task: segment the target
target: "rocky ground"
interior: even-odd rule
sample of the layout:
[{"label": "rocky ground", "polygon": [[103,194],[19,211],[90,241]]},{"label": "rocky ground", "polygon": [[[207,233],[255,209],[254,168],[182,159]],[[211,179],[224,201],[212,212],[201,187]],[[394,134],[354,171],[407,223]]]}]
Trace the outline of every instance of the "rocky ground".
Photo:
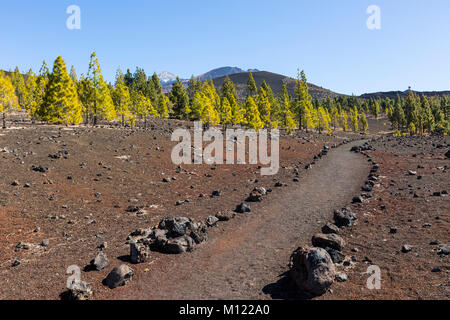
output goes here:
[{"label": "rocky ground", "polygon": [[[339,268],[348,275],[348,281],[335,283],[330,291],[321,298],[326,299],[449,299],[450,295],[449,257],[450,229],[450,198],[448,194],[450,187],[450,158],[445,156],[450,146],[450,139],[446,137],[413,137],[395,138],[391,136],[384,136],[370,143],[374,150],[364,151],[379,167],[371,198],[350,206],[359,219],[352,227],[343,230],[342,237],[347,240],[347,246],[343,251],[352,261],[350,265]],[[369,290],[366,285],[368,277],[367,268],[373,264],[381,268],[381,290]]]},{"label": "rocky ground", "polygon": [[[274,181],[292,181],[294,165],[304,167],[327,144],[341,143],[344,139],[311,133],[293,137],[282,137],[280,145],[281,168],[278,175],[262,177],[256,165],[235,165],[213,166],[183,165],[179,168],[172,163],[170,156],[173,144],[170,140],[170,133],[175,129],[186,124],[172,121],[160,121],[151,124],[150,130],[125,130],[106,127],[93,129],[88,127],[67,128],[54,126],[13,124],[11,128],[0,133],[0,266],[0,299],[58,299],[65,288],[67,278],[66,269],[73,264],[84,268],[99,252],[98,246],[105,244],[110,266],[101,272],[83,272],[82,279],[89,282],[97,292],[108,291],[100,282],[114,266],[127,259],[129,248],[125,241],[130,232],[143,227],[153,226],[166,216],[184,216],[196,220],[202,220],[224,209],[233,209],[244,200],[255,186],[273,187]],[[126,211],[129,206],[136,206],[141,209],[138,213]]]}]

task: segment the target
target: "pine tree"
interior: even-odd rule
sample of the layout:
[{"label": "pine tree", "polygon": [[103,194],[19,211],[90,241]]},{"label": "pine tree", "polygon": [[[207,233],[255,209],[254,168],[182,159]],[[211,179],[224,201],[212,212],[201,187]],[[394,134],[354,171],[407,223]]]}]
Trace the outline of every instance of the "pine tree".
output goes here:
[{"label": "pine tree", "polygon": [[353,132],[358,132],[358,128],[359,118],[358,111],[356,107],[352,108],[354,109],[350,109],[350,115],[352,127]]},{"label": "pine tree", "polygon": [[365,132],[367,132],[369,127],[368,122],[366,116],[367,115],[363,112],[361,115],[360,119],[361,125],[361,132],[367,133]]},{"label": "pine tree", "polygon": [[378,99],[373,99],[371,102],[371,111],[372,113],[375,117],[375,119],[379,119],[378,118],[380,111],[380,103]]},{"label": "pine tree", "polygon": [[97,125],[97,121],[100,119],[105,119],[110,121],[116,118],[115,110],[110,91],[105,81],[104,81],[98,59],[96,56],[95,51],[91,56],[89,66],[88,75],[87,75],[90,80],[90,84],[92,85],[92,96],[89,97],[92,99],[92,107],[89,111],[90,113],[89,117],[93,118],[93,126]]},{"label": "pine tree", "polygon": [[151,100],[145,96],[142,92],[133,90],[131,94],[132,100],[132,112],[134,116],[132,118],[132,125],[134,125],[134,118],[144,119],[144,128],[147,129],[147,122],[149,116],[155,117],[159,116],[156,110],[151,103]]},{"label": "pine tree", "polygon": [[116,74],[116,79],[114,88],[112,92],[112,96],[115,107],[116,114],[121,118],[122,127],[133,117],[130,111],[131,103],[131,99],[129,89],[126,85],[122,71],[119,68]]},{"label": "pine tree", "polygon": [[398,94],[397,97],[395,101],[394,108],[392,113],[391,120],[393,127],[399,131],[402,131],[404,126],[406,122],[405,115],[403,110],[401,98]]},{"label": "pine tree", "polygon": [[189,81],[187,90],[189,98],[190,104],[192,104],[193,99],[196,93],[200,91],[201,87],[201,81],[193,76],[192,76]]},{"label": "pine tree", "polygon": [[422,115],[421,117],[423,120],[423,129],[425,129],[430,133],[431,133],[434,127],[434,116],[431,107],[430,102],[427,97],[423,95],[421,101],[421,111]]},{"label": "pine tree", "polygon": [[6,127],[6,113],[11,110],[19,110],[20,108],[13,84],[11,82],[10,78],[5,76],[1,70],[0,73],[0,111],[2,114],[2,128],[5,129]]},{"label": "pine tree", "polygon": [[230,105],[231,113],[231,123],[236,125],[241,123],[243,119],[242,111],[238,103],[238,98],[234,84],[231,80],[227,75],[224,80],[221,91],[221,97],[222,101],[227,100]]},{"label": "pine tree", "polygon": [[179,119],[187,119],[190,112],[189,105],[189,97],[188,93],[180,79],[177,76],[176,82],[173,84],[172,89],[169,95],[169,98],[173,106],[173,112],[175,117]]},{"label": "pine tree", "polygon": [[[290,104],[289,97],[288,95],[284,95],[283,98],[280,121],[283,127],[287,132],[288,134],[292,134],[295,130],[297,126],[294,116],[290,108]],[[278,126],[278,121],[276,121],[274,127]]]},{"label": "pine tree", "polygon": [[320,105],[317,109],[317,128],[320,134],[323,130],[329,131],[329,116],[326,110],[326,109],[321,106]]},{"label": "pine tree", "polygon": [[405,101],[405,113],[406,123],[411,124],[409,123],[413,123],[416,130],[417,130],[417,126],[419,119],[420,98],[411,90],[409,90],[407,97]]},{"label": "pine tree", "polygon": [[38,104],[42,99],[38,96],[39,94],[38,85],[37,80],[38,82],[38,78],[33,72],[31,68],[26,75],[27,80],[26,83],[26,88],[24,92],[23,101],[24,107],[32,121],[34,123],[36,117],[36,113],[39,105]]},{"label": "pine tree", "polygon": [[337,106],[335,105],[334,105],[331,110],[330,113],[330,125],[332,125],[334,130],[339,126],[339,110]]},{"label": "pine tree", "polygon": [[233,124],[233,117],[231,105],[227,97],[225,97],[221,99],[220,121],[220,123],[224,125],[225,127],[225,129],[228,125]]},{"label": "pine tree", "polygon": [[256,97],[256,101],[260,115],[261,120],[267,127],[271,127],[271,107],[267,93],[263,87],[261,86],[259,90],[258,96]]},{"label": "pine tree", "polygon": [[265,80],[262,82],[261,89],[262,87],[265,91],[267,95],[270,106],[270,115],[271,119],[270,119],[272,127],[276,127],[278,122],[282,117],[281,112],[281,108],[279,102],[275,97],[273,91],[269,85],[267,84]]},{"label": "pine tree", "polygon": [[250,95],[247,99],[245,107],[245,111],[244,122],[248,127],[257,131],[258,131],[264,127],[264,123],[261,120],[258,108],[254,100]]},{"label": "pine tree", "polygon": [[257,93],[257,87],[255,81],[251,72],[249,72],[249,74],[247,82],[247,88],[248,96],[249,96],[253,95]]},{"label": "pine tree", "polygon": [[205,81],[201,85],[201,89],[195,95],[192,103],[191,110],[191,118],[194,120],[198,120],[202,121],[205,127],[213,126],[220,123],[220,117],[219,113],[220,107],[220,98],[216,92],[212,83],[212,82]]},{"label": "pine tree", "polygon": [[17,66],[14,71],[11,75],[11,82],[13,85],[15,89],[15,93],[18,99],[18,102],[20,107],[24,107],[24,97],[26,88],[24,79]]},{"label": "pine tree", "polygon": [[161,118],[168,118],[170,110],[169,109],[169,99],[164,95],[161,83],[156,73],[155,72],[152,76],[151,80],[153,84],[153,86],[155,90],[154,96],[150,98],[152,98],[151,102],[152,104],[156,109],[158,113]]},{"label": "pine tree", "polygon": [[344,110],[341,111],[341,116],[342,128],[344,132],[348,131],[348,115],[346,111]]},{"label": "pine tree", "polygon": [[229,102],[231,107],[232,120],[232,124],[237,125],[242,123],[243,121],[243,112],[241,107],[238,103],[236,99],[232,96],[226,100],[230,101]]},{"label": "pine tree", "polygon": [[311,113],[313,108],[311,95],[309,93],[307,81],[304,71],[298,70],[298,73],[296,82],[296,86],[295,90],[296,98],[294,106],[294,112],[297,117],[299,125],[299,128],[305,128],[307,131],[308,125],[308,121],[306,118],[310,116],[309,114]]},{"label": "pine tree", "polygon": [[65,63],[61,56],[58,56],[54,63],[53,70],[49,77],[46,89],[43,103],[38,112],[41,119],[52,123],[73,124],[78,124],[82,121],[82,117],[81,113],[82,109],[81,105],[79,101],[76,88],[67,71]]}]

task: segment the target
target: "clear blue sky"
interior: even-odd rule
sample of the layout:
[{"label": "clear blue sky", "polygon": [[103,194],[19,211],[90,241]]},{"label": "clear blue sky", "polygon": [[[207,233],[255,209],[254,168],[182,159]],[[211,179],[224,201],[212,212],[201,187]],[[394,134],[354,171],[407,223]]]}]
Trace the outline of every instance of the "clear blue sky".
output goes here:
[{"label": "clear blue sky", "polygon": [[[309,81],[341,93],[354,94],[384,90],[405,90],[409,85],[416,90],[450,90],[450,1],[446,0],[313,0],[259,1],[247,0],[169,0],[104,1],[100,0],[22,0],[10,1],[2,0],[0,14],[0,68],[8,70],[18,66],[22,72],[30,68],[37,72],[44,58],[50,65],[58,55],[62,55],[68,66],[74,65],[79,75],[87,72],[90,53],[96,50],[106,80],[113,81],[117,67],[134,70],[136,66],[143,67],[148,74],[167,70],[184,78],[203,73],[217,67],[230,66],[253,68],[294,76],[298,67],[305,70]],[[66,9],[71,3],[81,7],[81,30],[66,29]],[[374,4],[381,8],[381,30],[370,30],[366,27],[367,7]]]}]

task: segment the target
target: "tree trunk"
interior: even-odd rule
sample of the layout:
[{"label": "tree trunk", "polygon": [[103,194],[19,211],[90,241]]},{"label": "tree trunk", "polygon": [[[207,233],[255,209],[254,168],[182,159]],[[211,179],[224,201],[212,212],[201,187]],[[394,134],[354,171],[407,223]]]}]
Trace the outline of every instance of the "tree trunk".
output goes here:
[{"label": "tree trunk", "polygon": [[5,112],[3,112],[2,123],[3,123],[2,125],[2,129],[6,129],[6,116]]}]

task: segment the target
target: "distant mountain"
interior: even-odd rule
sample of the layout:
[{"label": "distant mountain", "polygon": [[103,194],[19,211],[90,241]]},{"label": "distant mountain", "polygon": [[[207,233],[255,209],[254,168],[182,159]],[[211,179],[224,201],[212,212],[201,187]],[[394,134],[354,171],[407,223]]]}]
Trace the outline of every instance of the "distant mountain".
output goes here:
[{"label": "distant mountain", "polygon": [[[209,79],[214,79],[228,75],[250,72],[258,72],[258,69],[249,69],[246,71],[240,68],[236,67],[232,67],[226,66],[228,67],[223,67],[212,70],[200,75],[195,77],[198,78],[202,81],[211,80]],[[159,76],[164,92],[167,93],[171,91],[172,85],[176,80],[176,76],[166,71],[160,74]],[[187,86],[189,79],[181,79],[184,85]]]},{"label": "distant mountain", "polygon": [[[264,80],[272,89],[275,95],[279,94],[281,90],[283,81],[286,81],[288,91],[291,96],[295,95],[295,89],[296,81],[295,79],[278,74],[264,71],[258,71],[256,72],[252,72],[255,83],[259,88]],[[229,75],[229,78],[234,82],[238,96],[241,101],[245,100],[247,93],[247,83],[249,72],[243,72],[235,74]],[[313,98],[322,99],[329,97],[333,98],[341,95],[339,94],[327,89],[309,83],[309,92]],[[212,79],[217,90],[220,90],[223,84],[225,77]]]},{"label": "distant mountain", "polygon": [[227,75],[249,72],[257,72],[260,70],[254,69],[250,69],[246,71],[240,68],[236,67],[232,67],[226,66],[228,67],[223,67],[215,69],[212,70],[199,76],[200,80],[204,81],[207,80],[213,79],[226,76]]},{"label": "distant mountain", "polygon": [[[402,97],[406,96],[408,94],[408,90],[404,90],[406,91],[392,91],[384,92],[366,93],[361,95],[360,98],[364,99],[377,98],[381,98],[383,99],[388,97],[391,99],[395,99],[398,95]],[[432,96],[439,96],[450,95],[450,91],[424,91],[422,92],[413,90],[413,92],[419,95]]]},{"label": "distant mountain", "polygon": [[169,84],[170,84],[176,81],[176,76],[173,74],[167,71],[164,71],[158,75],[159,78],[162,85]]}]

